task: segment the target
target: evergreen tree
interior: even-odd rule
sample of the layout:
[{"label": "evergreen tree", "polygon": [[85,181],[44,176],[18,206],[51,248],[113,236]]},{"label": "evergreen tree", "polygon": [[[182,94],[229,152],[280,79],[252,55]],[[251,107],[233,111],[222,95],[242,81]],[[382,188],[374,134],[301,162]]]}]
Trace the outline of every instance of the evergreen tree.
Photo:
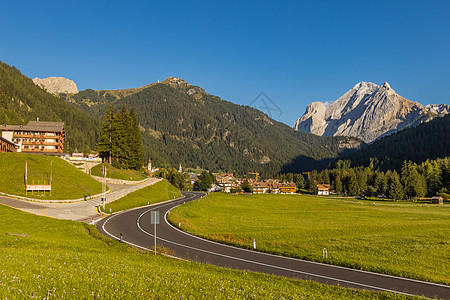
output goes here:
[{"label": "evergreen tree", "polygon": [[305,186],[305,181],[303,175],[299,174],[295,174],[294,177],[294,182],[296,183],[297,189],[303,189]]},{"label": "evergreen tree", "polygon": [[423,176],[425,177],[426,182],[428,190],[428,194],[429,196],[433,196],[437,194],[441,188],[442,184],[441,178],[442,172],[440,167],[437,161],[430,162],[428,159],[426,162],[422,163],[421,167]]},{"label": "evergreen tree", "polygon": [[402,168],[401,177],[402,182],[404,189],[404,191],[406,198],[411,199],[415,197],[423,197],[425,194],[424,184],[424,180],[422,176],[418,173],[416,167],[413,163],[409,161],[405,161]]},{"label": "evergreen tree", "polygon": [[335,177],[334,184],[334,189],[337,194],[341,194],[343,191],[343,187],[341,177],[339,173],[337,173]]},{"label": "evergreen tree", "polygon": [[387,189],[388,197],[395,200],[400,200],[404,198],[403,188],[398,174],[396,171],[390,172],[392,171],[388,171],[386,177],[387,175]]},{"label": "evergreen tree", "polygon": [[115,112],[114,108],[111,105],[104,118],[101,129],[100,136],[100,140],[97,145],[97,149],[101,157],[109,161],[114,166],[118,168],[139,170],[141,168],[143,161],[143,154],[139,125],[133,110],[132,108],[129,113],[123,105],[121,112]]},{"label": "evergreen tree", "polygon": [[346,183],[347,187],[348,195],[353,196],[354,196],[358,195],[360,190],[359,188],[358,181],[355,171],[352,169],[351,170],[350,168],[349,173],[346,179]]},{"label": "evergreen tree", "polygon": [[248,181],[249,180],[244,180],[241,185],[241,187],[244,192],[250,193],[254,190],[253,189],[251,185]]},{"label": "evergreen tree", "polygon": [[112,155],[112,133],[113,121],[115,113],[114,109],[111,104],[108,110],[105,115],[100,131],[100,137],[99,141],[97,145],[97,150],[99,153],[100,157],[108,161],[111,165]]},{"label": "evergreen tree", "polygon": [[203,171],[200,176],[199,176],[197,181],[195,184],[196,189],[200,190],[201,191],[205,191],[210,188],[212,184],[216,182],[215,176],[209,172]]}]

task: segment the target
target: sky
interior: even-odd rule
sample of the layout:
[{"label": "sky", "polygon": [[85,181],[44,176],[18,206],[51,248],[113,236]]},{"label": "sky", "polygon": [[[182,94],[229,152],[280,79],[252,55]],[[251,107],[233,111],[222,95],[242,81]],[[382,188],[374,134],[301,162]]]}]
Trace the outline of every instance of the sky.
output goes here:
[{"label": "sky", "polygon": [[31,78],[38,77],[62,76],[75,81],[79,89],[118,89],[138,87],[173,76],[203,88],[209,93],[238,104],[257,106],[277,120],[291,126],[305,111],[308,104],[315,101],[334,101],[360,81],[369,81],[380,85],[386,80],[399,95],[424,105],[434,103],[450,104],[450,1],[174,1],[45,1],[19,1],[8,0],[0,2],[0,60],[19,69],[23,74]]}]

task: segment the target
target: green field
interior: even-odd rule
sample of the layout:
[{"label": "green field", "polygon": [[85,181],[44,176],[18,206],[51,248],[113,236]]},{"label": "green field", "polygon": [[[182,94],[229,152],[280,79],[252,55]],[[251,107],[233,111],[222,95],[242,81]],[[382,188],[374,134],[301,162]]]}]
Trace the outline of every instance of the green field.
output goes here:
[{"label": "green field", "polygon": [[0,217],[2,224],[0,231],[0,258],[2,265],[0,272],[0,299],[22,299],[26,298],[47,299],[156,299],[211,299],[216,297],[220,299],[379,299],[414,299],[393,294],[366,292],[327,286],[312,282],[300,281],[255,273],[229,270],[202,264],[157,256],[147,252],[143,252],[124,244],[106,238],[100,235],[94,226],[76,222],[49,218],[29,214],[4,206],[0,204]]},{"label": "green field", "polygon": [[[0,153],[0,191],[9,194],[40,199],[55,199],[59,200],[68,199],[76,199],[98,194],[102,192],[102,184],[62,159],[57,157],[53,157],[33,154],[11,153]],[[44,196],[42,191],[39,196],[36,192],[26,194],[25,189],[25,165],[26,159],[28,162],[28,184],[40,184],[49,183],[50,179],[50,161],[53,161],[52,188],[52,196],[47,191]]]},{"label": "green field", "polygon": [[101,170],[103,165],[106,165],[107,169],[107,172],[106,177],[108,178],[124,180],[139,181],[147,178],[147,177],[142,171],[123,169],[118,169],[114,167],[107,163],[105,164],[101,164],[94,166],[91,170],[91,175],[102,177]]},{"label": "green field", "polygon": [[154,184],[138,190],[129,194],[122,198],[110,203],[107,203],[104,211],[109,213],[111,210],[111,213],[128,209],[147,205],[177,198],[182,196],[179,190],[173,186],[166,180],[163,180]]},{"label": "green field", "polygon": [[[173,210],[169,217],[170,222],[178,224],[181,219],[183,230],[209,239],[250,249],[255,238],[259,251],[389,274],[441,283],[450,284],[450,205],[441,205],[405,204],[390,202],[378,202],[327,198],[299,195],[231,195],[220,193],[213,193],[202,199],[187,203]],[[329,259],[323,259],[323,248],[327,249]]]}]

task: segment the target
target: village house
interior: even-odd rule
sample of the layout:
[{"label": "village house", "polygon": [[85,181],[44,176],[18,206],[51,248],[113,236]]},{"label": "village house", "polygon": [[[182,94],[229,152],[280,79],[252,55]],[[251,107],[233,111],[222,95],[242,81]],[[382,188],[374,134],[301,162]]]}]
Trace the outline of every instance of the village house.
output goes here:
[{"label": "village house", "polygon": [[233,186],[234,177],[232,173],[226,173],[216,176],[216,178],[217,184],[221,187],[224,192],[230,193]]},{"label": "village house", "polygon": [[269,183],[267,182],[256,182],[252,184],[253,193],[256,194],[261,194],[268,193],[269,189]]},{"label": "village house", "polygon": [[258,182],[252,183],[253,193],[258,194],[293,194],[297,191],[295,183],[280,183],[279,180],[271,179],[273,180],[267,180],[263,182]]},{"label": "village house", "polygon": [[7,140],[15,145],[18,151],[16,152],[48,154],[54,154],[63,153],[64,147],[64,139],[65,137],[64,122],[49,122],[31,121],[26,125],[7,125],[3,124],[0,128],[2,131],[2,138]]},{"label": "village house", "polygon": [[278,186],[279,192],[282,194],[292,194],[296,193],[297,189],[297,188],[295,183],[279,183]]},{"label": "village house", "polygon": [[329,195],[330,189],[330,185],[328,184],[317,184],[317,195]]}]

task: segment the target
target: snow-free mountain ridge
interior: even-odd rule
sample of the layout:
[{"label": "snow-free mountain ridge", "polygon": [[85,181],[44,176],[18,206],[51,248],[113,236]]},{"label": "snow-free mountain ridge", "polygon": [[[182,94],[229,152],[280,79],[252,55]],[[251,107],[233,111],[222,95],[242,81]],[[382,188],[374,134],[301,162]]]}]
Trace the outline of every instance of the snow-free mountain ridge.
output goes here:
[{"label": "snow-free mountain ridge", "polygon": [[75,94],[79,92],[76,85],[74,81],[67,79],[63,77],[50,77],[41,79],[37,77],[33,79],[34,83],[44,89],[49,93],[57,95],[61,93],[71,94]]}]

